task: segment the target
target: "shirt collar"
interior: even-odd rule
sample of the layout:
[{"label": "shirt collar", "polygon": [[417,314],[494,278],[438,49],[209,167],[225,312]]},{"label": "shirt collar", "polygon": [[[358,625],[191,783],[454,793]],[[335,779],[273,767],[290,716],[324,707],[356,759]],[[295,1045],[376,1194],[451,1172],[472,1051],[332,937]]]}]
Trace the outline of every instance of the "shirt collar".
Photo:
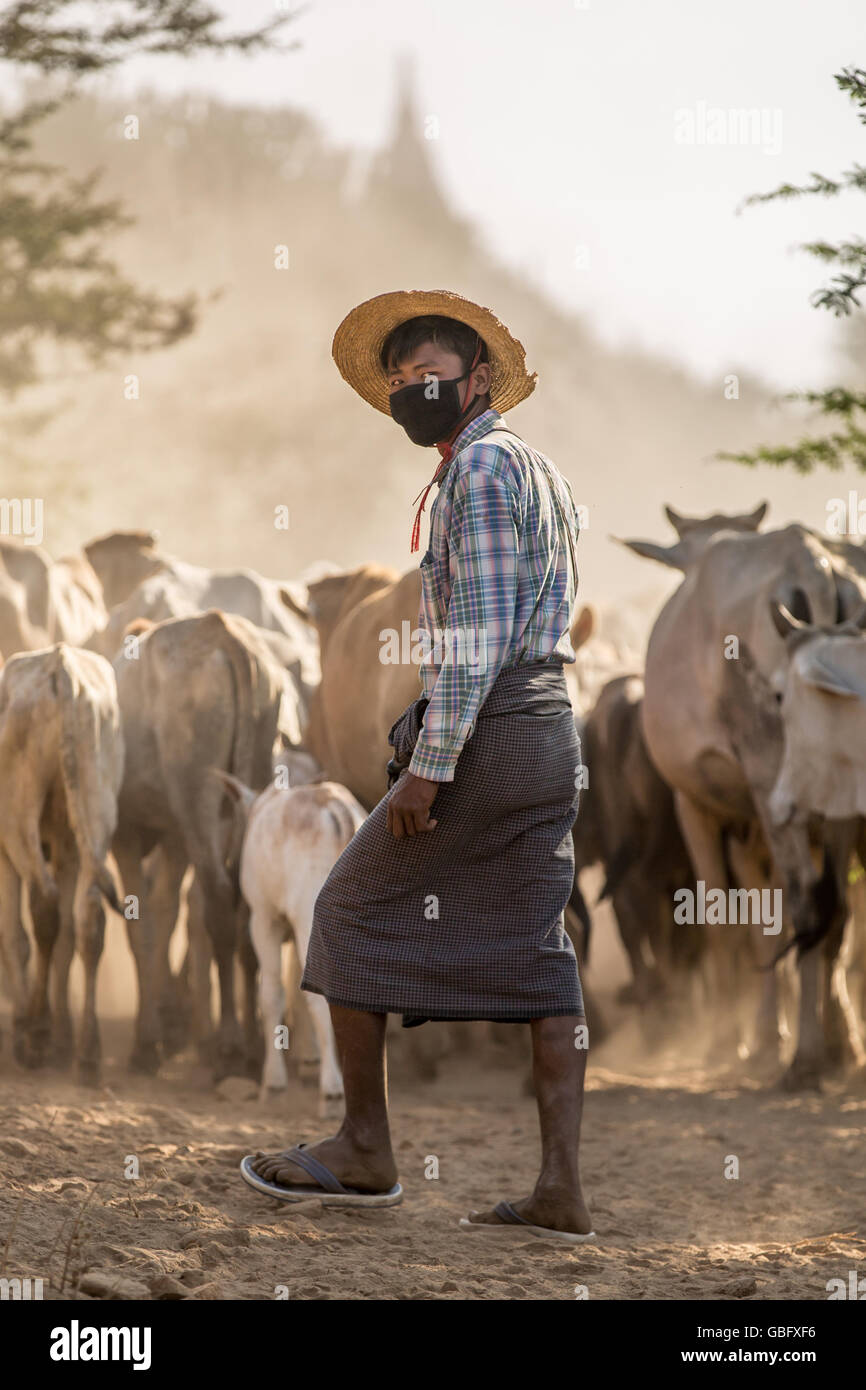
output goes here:
[{"label": "shirt collar", "polygon": [[[468,423],[457,437],[452,446],[452,460],[464,448],[480,439],[494,428],[504,423],[503,417],[493,408],[489,408]],[[450,470],[446,470],[437,482],[440,488],[445,477]]]}]

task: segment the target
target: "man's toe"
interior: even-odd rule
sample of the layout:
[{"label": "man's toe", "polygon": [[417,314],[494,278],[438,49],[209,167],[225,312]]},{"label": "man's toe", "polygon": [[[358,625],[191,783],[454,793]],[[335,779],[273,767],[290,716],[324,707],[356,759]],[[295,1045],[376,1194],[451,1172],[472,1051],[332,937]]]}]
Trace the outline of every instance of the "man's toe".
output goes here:
[{"label": "man's toe", "polygon": [[469,1220],[475,1224],[501,1224],[501,1218],[492,1210],[480,1211],[472,1209],[469,1213]]}]

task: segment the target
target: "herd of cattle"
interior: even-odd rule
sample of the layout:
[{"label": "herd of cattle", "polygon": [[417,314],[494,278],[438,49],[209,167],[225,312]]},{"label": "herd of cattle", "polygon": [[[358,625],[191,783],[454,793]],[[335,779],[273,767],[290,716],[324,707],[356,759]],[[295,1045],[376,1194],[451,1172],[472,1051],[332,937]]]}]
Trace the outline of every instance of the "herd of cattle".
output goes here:
[{"label": "herd of cattle", "polygon": [[[132,1067],[152,1073],[190,1040],[211,1060],[216,1077],[256,1073],[273,1090],[287,1085],[281,1038],[286,1007],[282,946],[293,935],[296,966],[304,960],[316,895],[333,863],[386,789],[387,731],[420,688],[417,664],[381,660],[383,634],[416,627],[421,575],[368,566],[296,583],[270,581],[249,570],[217,573],[164,555],[150,532],[114,532],[55,562],[39,546],[0,541],[0,984],[12,1003],[14,1059],[30,1067],[75,1053],[82,1080],[97,1080],[101,1061],[96,986],[108,910],[123,916],[139,983]],[[865,1061],[866,923],[859,909],[866,840],[866,549],[795,525],[762,532],[763,507],[748,515],[687,518],[665,509],[679,537],[672,546],[626,541],[635,552],[682,571],[683,581],[657,617],[640,674],[594,631],[593,612],[582,607],[571,630],[578,661],[567,671],[584,750],[580,812],[574,830],[576,877],[567,919],[581,954],[587,956],[590,916],[580,887],[583,870],[599,865],[632,972],[628,994],[645,1011],[664,1012],[686,994],[715,1022],[718,1059],[749,1047],[777,1055],[786,1027],[782,986],[796,957],[800,997],[790,1084],[813,1084],[831,1061]],[[341,1095],[341,1076],[324,999],[305,994],[318,1052],[322,1094]],[[76,950],[83,964],[84,1000],[77,1040],[70,1019],[67,981]],[[739,910],[684,920],[676,906],[685,891]],[[172,969],[169,947],[180,922],[187,927],[183,968]],[[738,1009],[752,981],[757,1011],[744,1038]],[[783,915],[774,923],[756,910],[778,891]],[[218,977],[218,1022],[211,1014],[211,963]]]}]

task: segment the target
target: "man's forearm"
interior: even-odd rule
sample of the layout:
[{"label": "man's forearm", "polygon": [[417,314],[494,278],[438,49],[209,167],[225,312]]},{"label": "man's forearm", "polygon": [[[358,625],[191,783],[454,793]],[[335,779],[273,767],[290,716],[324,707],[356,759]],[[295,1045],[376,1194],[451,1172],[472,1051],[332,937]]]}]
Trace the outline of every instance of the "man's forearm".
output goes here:
[{"label": "man's forearm", "polygon": [[461,751],[474,729],[477,715],[503,663],[505,651],[498,643],[495,649],[486,653],[484,664],[473,666],[444,663],[431,694],[417,742],[408,768],[418,776],[437,781],[452,781]]}]

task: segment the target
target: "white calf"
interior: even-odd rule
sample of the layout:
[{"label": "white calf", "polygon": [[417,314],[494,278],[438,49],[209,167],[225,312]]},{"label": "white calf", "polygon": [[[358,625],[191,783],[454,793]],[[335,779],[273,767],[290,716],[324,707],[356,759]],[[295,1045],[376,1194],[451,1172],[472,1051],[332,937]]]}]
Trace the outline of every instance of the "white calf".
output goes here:
[{"label": "white calf", "polygon": [[[266,1044],[262,1088],[281,1089],[287,1085],[281,1054],[276,1044],[285,1009],[282,954],[286,920],[291,927],[302,970],[305,965],[316,898],[335,862],[367,815],[346,787],[331,781],[282,789],[273,785],[257,796],[227,777],[222,778],[249,809],[240,862],[240,886],[250,910],[250,934],[260,967],[260,1000]],[[343,1085],[327,1003],[321,995],[305,993],[319,1050],[320,1062],[319,1094],[330,1099],[343,1097]]]}]

